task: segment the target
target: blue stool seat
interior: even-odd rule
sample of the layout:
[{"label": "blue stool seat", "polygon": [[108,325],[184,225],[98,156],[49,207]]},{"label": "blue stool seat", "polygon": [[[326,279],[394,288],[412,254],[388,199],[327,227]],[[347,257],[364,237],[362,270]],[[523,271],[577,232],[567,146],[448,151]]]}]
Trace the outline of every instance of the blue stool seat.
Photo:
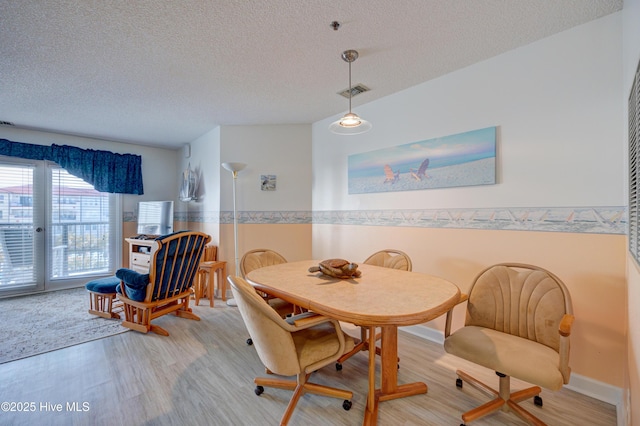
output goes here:
[{"label": "blue stool seat", "polygon": [[119,307],[121,312],[122,308],[122,304],[117,302],[116,288],[120,283],[120,279],[114,276],[92,280],[85,284],[86,291],[89,291],[90,301],[90,306],[89,313],[105,318],[121,319],[119,313],[113,310]]},{"label": "blue stool seat", "polygon": [[116,293],[116,288],[120,281],[117,277],[113,276],[114,277],[109,277],[93,280],[85,284],[85,288],[89,291],[100,293]]}]

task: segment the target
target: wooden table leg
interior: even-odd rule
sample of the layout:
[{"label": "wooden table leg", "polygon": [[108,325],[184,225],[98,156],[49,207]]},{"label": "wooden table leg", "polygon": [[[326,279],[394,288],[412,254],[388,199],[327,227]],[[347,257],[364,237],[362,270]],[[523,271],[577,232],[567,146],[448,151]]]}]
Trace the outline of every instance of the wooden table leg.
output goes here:
[{"label": "wooden table leg", "polygon": [[426,393],[428,390],[427,385],[423,382],[416,382],[408,384],[397,385],[397,364],[398,360],[397,341],[397,326],[382,326],[382,350],[381,361],[382,367],[381,371],[382,379],[382,385],[379,396],[379,401],[384,401],[409,396]]},{"label": "wooden table leg", "polygon": [[[375,379],[375,361],[371,361],[375,356],[375,351],[370,350],[369,370],[369,394],[367,400],[367,407],[365,411],[364,425],[375,425],[377,421],[378,408],[380,402],[409,396],[427,393],[428,389],[426,384],[422,382],[417,382],[408,384],[398,385],[397,380],[398,359],[397,334],[397,326],[389,325],[391,326],[382,326],[381,357],[381,388],[373,391]],[[375,347],[375,337],[370,338],[370,347]],[[375,334],[375,330],[372,326],[370,336]],[[374,372],[372,380],[372,368]]]},{"label": "wooden table leg", "polygon": [[[368,390],[367,401],[363,425],[375,425],[377,422],[377,414],[378,404],[376,396],[375,381],[375,357],[376,355],[375,350],[368,350],[369,357],[368,370]],[[368,348],[376,348],[375,333],[375,327],[371,326],[368,332]]]}]

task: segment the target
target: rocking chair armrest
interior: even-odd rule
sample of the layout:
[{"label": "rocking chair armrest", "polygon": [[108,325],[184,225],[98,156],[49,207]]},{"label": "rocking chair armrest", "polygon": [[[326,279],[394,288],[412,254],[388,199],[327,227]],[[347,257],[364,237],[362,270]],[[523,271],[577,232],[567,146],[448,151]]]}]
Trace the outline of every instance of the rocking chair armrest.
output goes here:
[{"label": "rocking chair armrest", "polygon": [[140,302],[145,300],[147,296],[147,289],[150,281],[149,274],[141,274],[133,270],[122,268],[116,272],[116,277],[120,279],[121,281],[120,287],[121,293],[131,300],[140,301]]},{"label": "rocking chair armrest", "polygon": [[142,274],[136,271],[126,268],[122,268],[116,271],[116,276],[129,287],[135,289],[145,289],[149,282],[149,274]]}]

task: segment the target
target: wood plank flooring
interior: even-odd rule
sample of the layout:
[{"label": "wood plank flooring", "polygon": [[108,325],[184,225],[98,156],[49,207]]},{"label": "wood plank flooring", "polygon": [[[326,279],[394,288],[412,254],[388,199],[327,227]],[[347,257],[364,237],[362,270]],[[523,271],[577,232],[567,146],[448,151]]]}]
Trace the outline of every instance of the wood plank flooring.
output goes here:
[{"label": "wood plank flooring", "polygon": [[[246,425],[277,425],[291,395],[288,391],[267,388],[259,398],[254,393],[253,378],[265,374],[254,348],[244,343],[248,335],[237,309],[216,301],[216,307],[211,309],[205,301],[193,309],[203,321],[193,321],[168,315],[155,321],[169,332],[169,337],[131,332],[0,365],[0,402],[12,402],[36,409],[31,412],[0,412],[1,425]],[[455,368],[461,368],[493,385],[498,385],[495,375],[445,353],[439,345],[400,331],[399,340],[400,369],[398,375],[400,384],[422,380],[430,387],[427,394],[381,403],[378,425],[459,425],[461,413],[487,401],[486,395],[468,386],[460,390],[455,387]],[[354,391],[353,409],[344,412],[341,400],[308,394],[301,398],[289,425],[361,425],[366,402],[367,376],[367,354],[363,352],[345,362],[341,372],[330,365],[312,375],[311,381]],[[523,402],[524,406],[550,425],[616,425],[616,407],[563,388],[560,392],[543,391],[544,408],[535,407],[531,401]],[[514,414],[500,412],[471,423],[475,426],[524,425]],[[53,411],[57,404],[61,404],[61,411]]]}]

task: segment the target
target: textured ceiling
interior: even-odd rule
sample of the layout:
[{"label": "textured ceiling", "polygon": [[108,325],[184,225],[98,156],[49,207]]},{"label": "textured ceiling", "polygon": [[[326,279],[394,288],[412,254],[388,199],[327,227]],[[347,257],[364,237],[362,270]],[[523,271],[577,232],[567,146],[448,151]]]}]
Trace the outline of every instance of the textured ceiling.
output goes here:
[{"label": "textured ceiling", "polygon": [[[348,65],[340,57],[342,50],[357,49],[361,56],[352,65],[353,83],[362,83],[372,90],[353,99],[353,107],[377,99],[572,27],[620,10],[623,0],[336,0],[314,1],[286,0],[255,1],[245,0],[183,0],[179,1],[141,0],[0,0],[0,119],[21,127],[162,147],[178,147],[221,125],[311,123],[346,111],[349,101],[335,93],[348,88]],[[329,26],[334,19],[342,24],[337,32]]]}]

